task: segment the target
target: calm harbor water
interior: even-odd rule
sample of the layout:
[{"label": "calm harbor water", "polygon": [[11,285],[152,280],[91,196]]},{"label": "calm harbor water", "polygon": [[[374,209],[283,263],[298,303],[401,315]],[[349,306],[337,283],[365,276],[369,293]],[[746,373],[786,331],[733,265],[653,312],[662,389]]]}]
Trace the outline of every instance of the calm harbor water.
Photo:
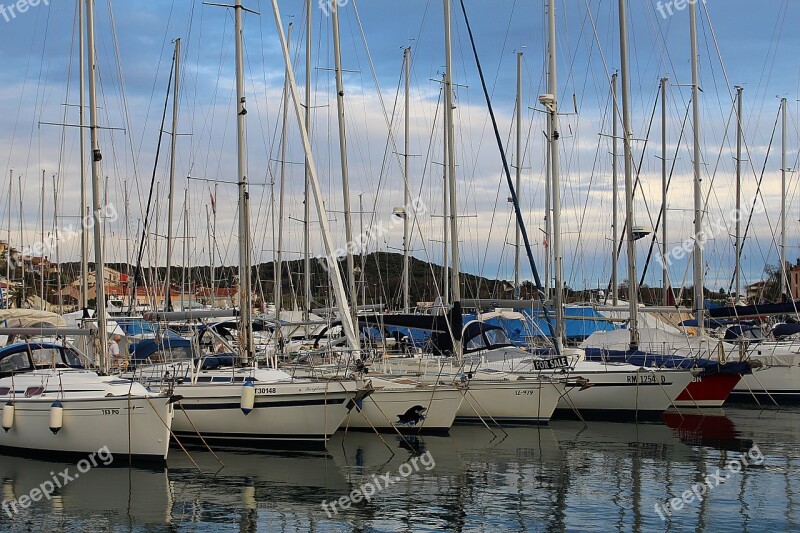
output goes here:
[{"label": "calm harbor water", "polygon": [[[6,503],[0,521],[0,531],[85,531],[89,532],[214,531],[649,531],[795,531],[800,529],[800,409],[764,411],[734,407],[700,416],[697,411],[667,414],[661,424],[553,421],[549,427],[494,430],[494,434],[484,427],[456,426],[448,436],[413,438],[362,433],[337,434],[324,452],[271,453],[217,452],[223,468],[209,451],[189,450],[200,471],[179,448],[172,449],[167,469],[93,468],[73,478],[52,495],[16,512]],[[0,496],[6,502],[15,502],[64,470],[71,476],[78,472],[76,463],[57,463],[0,456]],[[668,514],[669,501],[694,488],[701,495]],[[370,494],[370,501],[340,502],[356,489]],[[709,475],[712,488],[699,489]],[[728,479],[717,486],[716,472]],[[731,466],[743,465],[738,473]]]}]

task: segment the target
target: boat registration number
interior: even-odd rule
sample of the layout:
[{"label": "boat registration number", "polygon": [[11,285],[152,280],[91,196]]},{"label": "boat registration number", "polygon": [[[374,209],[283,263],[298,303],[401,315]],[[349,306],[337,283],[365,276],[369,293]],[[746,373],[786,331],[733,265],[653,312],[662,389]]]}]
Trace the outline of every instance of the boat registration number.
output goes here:
[{"label": "boat registration number", "polygon": [[532,359],[533,370],[547,370],[560,368],[565,367],[570,365],[566,356],[559,356],[555,357],[546,359]]},{"label": "boat registration number", "polygon": [[118,415],[120,414],[120,410],[118,409],[101,409],[102,416],[103,415]]},{"label": "boat registration number", "polygon": [[256,394],[275,394],[277,391],[277,389],[273,387],[267,387],[265,388],[256,388]]},{"label": "boat registration number", "polygon": [[[654,384],[658,383],[657,376],[654,374],[640,374],[636,375],[627,375],[627,382],[629,383]],[[661,383],[666,383],[666,377],[661,375]]]}]

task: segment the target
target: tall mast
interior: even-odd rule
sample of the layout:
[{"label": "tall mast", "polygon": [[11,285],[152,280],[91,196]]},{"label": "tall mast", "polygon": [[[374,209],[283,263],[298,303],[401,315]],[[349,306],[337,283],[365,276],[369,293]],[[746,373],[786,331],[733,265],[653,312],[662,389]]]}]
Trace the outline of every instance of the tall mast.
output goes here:
[{"label": "tall mast", "polygon": [[158,302],[158,295],[160,279],[158,266],[159,264],[159,250],[158,243],[160,224],[160,189],[161,185],[159,181],[156,186],[155,203],[155,230],[152,236],[152,246],[153,252],[151,258],[151,275],[152,299],[152,308],[157,310]]},{"label": "tall mast", "polygon": [[211,257],[210,264],[211,262],[211,272],[210,277],[212,292],[212,307],[214,307],[216,303],[215,271],[216,267],[216,237],[217,215],[216,203],[218,196],[218,184],[215,182],[214,195],[215,205],[212,206],[212,214],[211,243],[210,249]]},{"label": "tall mast", "polygon": [[617,243],[619,239],[618,230],[618,130],[619,115],[617,93],[618,75],[616,72],[612,76],[612,114],[613,118],[612,131],[612,251],[611,264],[612,276],[612,305],[617,306],[619,294],[618,287],[618,262]]},{"label": "tall mast", "polygon": [[[366,278],[366,255],[362,253],[360,256],[360,277],[359,281],[361,286],[361,303],[366,306],[366,287],[367,283]],[[364,213],[363,204],[363,193],[358,194],[359,204],[360,234],[364,235],[363,222],[363,217]]]},{"label": "tall mast", "polygon": [[56,177],[54,173],[53,178],[54,208],[54,236],[56,260],[56,271],[57,275],[56,284],[56,288],[58,295],[58,304],[59,314],[63,314],[63,297],[61,293],[61,273],[60,256],[58,210],[58,187]]},{"label": "tall mast", "polygon": [[[446,120],[447,113],[445,110],[443,120],[443,192],[442,196],[443,204],[443,213],[442,217],[443,225],[443,256],[442,279],[442,303],[444,307],[450,300],[449,238],[449,194],[448,185],[449,181],[448,164],[448,132]],[[442,74],[442,90],[445,91],[446,81],[446,74]]]},{"label": "tall mast", "polygon": [[781,156],[781,229],[780,276],[781,281],[780,286],[781,290],[780,293],[781,299],[784,299],[788,293],[787,289],[786,256],[787,243],[786,218],[786,174],[787,166],[786,162],[787,146],[787,99],[782,97],[781,102],[782,127]]},{"label": "tall mast", "polygon": [[19,231],[20,239],[19,246],[21,261],[21,278],[22,294],[26,295],[25,284],[25,263],[23,249],[24,251],[24,242],[23,225],[24,221],[23,198],[23,191],[21,183],[22,176],[20,175],[18,178],[19,202]]},{"label": "tall mast", "polygon": [[172,120],[170,164],[169,187],[168,207],[166,269],[165,292],[165,311],[172,311],[172,303],[170,287],[171,285],[171,276],[173,241],[174,196],[177,136],[178,114],[179,83],[180,77],[180,61],[181,41],[179,37],[175,40],[174,57],[174,74],[173,97]]},{"label": "tall mast", "polygon": [[87,56],[89,75],[89,86],[90,132],[92,156],[91,161],[93,213],[94,225],[95,280],[96,300],[96,315],[99,341],[97,344],[99,361],[102,369],[106,370],[110,367],[107,358],[107,325],[104,278],[105,268],[103,249],[103,240],[102,199],[100,165],[102,158],[99,141],[98,127],[96,79],[97,71],[94,26],[94,0],[86,0],[87,50]]},{"label": "tall mast", "polygon": [[697,44],[696,11],[696,3],[691,3],[689,7],[690,21],[691,56],[692,74],[692,92],[694,139],[693,155],[694,171],[694,199],[695,221],[694,230],[695,234],[694,245],[694,256],[693,275],[695,315],[698,335],[702,335],[705,329],[704,294],[703,251],[698,237],[702,235],[703,221],[701,181],[700,121],[699,90],[699,60]]},{"label": "tall mast", "polygon": [[[103,200],[102,204],[104,207],[109,205],[109,177],[105,176],[103,188]],[[104,234],[110,234],[108,217],[103,217],[104,229]],[[104,257],[107,253],[108,244],[104,239],[103,243],[104,251]]]},{"label": "tall mast", "polygon": [[743,87],[737,85],[737,131],[736,166],[736,207],[735,252],[736,256],[735,271],[735,287],[736,299],[733,304],[738,302],[741,296],[741,281],[740,277],[742,244],[741,239],[741,174],[742,152],[743,121],[742,114],[742,107]]},{"label": "tall mast", "polygon": [[[333,36],[337,101],[337,112],[339,136],[341,171],[342,176],[344,219],[345,223],[346,249],[346,263],[348,287],[348,295],[351,302],[355,303],[357,298],[354,267],[353,248],[350,244],[353,240],[353,235],[351,215],[349,177],[346,138],[344,99],[340,42],[338,10],[338,2],[330,2],[333,28]],[[351,312],[355,316],[355,304]]]},{"label": "tall mast", "polygon": [[[45,184],[46,174],[44,169],[42,170],[41,191],[41,242],[45,243]],[[40,282],[40,305],[42,310],[46,310],[45,295],[45,263],[44,265],[45,256],[43,251],[40,260],[39,268]]]},{"label": "tall mast", "polygon": [[[308,322],[311,309],[311,279],[310,256],[310,186],[309,163],[306,156],[304,168],[305,172],[304,187],[304,301],[304,321]],[[306,7],[306,27],[305,90],[305,126],[309,136],[311,129],[311,83],[312,61],[311,49],[312,45],[311,34],[312,10],[312,0],[307,0]],[[305,325],[306,337],[308,334],[309,328]]]},{"label": "tall mast", "polygon": [[132,295],[128,294],[129,284],[132,280],[130,278],[130,235],[129,212],[129,203],[128,182],[126,178],[124,181],[124,213],[125,235],[126,259],[126,266],[125,271],[126,275],[129,279],[125,287],[125,294],[129,296],[128,304],[129,308],[132,307]]},{"label": "tall mast", "polygon": [[85,129],[86,125],[85,116],[85,37],[84,16],[85,0],[78,0],[79,20],[79,121],[80,165],[80,207],[79,218],[81,226],[81,278],[80,301],[81,309],[86,310],[88,306],[88,261],[89,237],[86,225],[86,218],[88,211],[86,192],[86,162]]},{"label": "tall mast", "polygon": [[[283,90],[283,108],[281,142],[280,182],[279,193],[279,203],[277,249],[276,260],[274,266],[274,291],[276,344],[280,336],[280,316],[283,298],[281,285],[282,279],[283,255],[283,229],[285,188],[286,174],[285,176],[286,165],[286,140],[288,113],[288,74],[285,74],[285,78]],[[287,45],[291,47],[291,32],[293,25],[290,21],[287,28]]]},{"label": "tall mast", "polygon": [[669,291],[670,292],[666,257],[668,257],[667,222],[667,149],[666,130],[667,108],[667,93],[666,89],[669,78],[665,77],[661,79],[662,135],[661,143],[662,199],[662,210],[661,214],[662,228],[662,248],[661,252],[662,262],[663,305],[668,306],[670,303]]},{"label": "tall mast", "polygon": [[242,359],[245,364],[253,360],[254,350],[252,331],[252,301],[250,256],[249,213],[249,202],[248,181],[246,173],[245,134],[245,116],[247,112],[245,106],[243,53],[242,0],[235,0],[235,50],[237,109],[237,179],[239,191],[239,288],[243,341],[239,346],[243,350]]},{"label": "tall mast", "polygon": [[411,46],[404,48],[405,92],[405,119],[404,174],[404,199],[403,228],[404,232],[403,247],[404,258],[403,265],[403,308],[404,312],[408,313],[410,309],[410,296],[409,292],[410,262],[409,258],[410,234],[410,217],[409,208],[411,201],[409,179],[410,121],[410,101],[409,97],[410,63]]},{"label": "tall mast", "polygon": [[[516,193],[519,201],[519,196],[521,192],[521,173],[523,156],[522,155],[522,56],[522,52],[517,52],[517,85],[516,108]],[[514,289],[514,299],[520,299],[520,251],[521,229],[517,221],[515,235]]]},{"label": "tall mast", "polygon": [[563,345],[564,331],[563,286],[563,274],[560,213],[561,208],[559,174],[559,136],[557,89],[556,24],[554,0],[549,0],[548,5],[549,64],[548,83],[548,92],[551,99],[549,103],[550,128],[551,189],[553,214],[553,262],[555,285],[555,297],[554,302],[556,323],[555,334],[556,351],[561,354]]},{"label": "tall mast", "polygon": [[[13,168],[9,172],[9,181],[8,204],[8,215],[7,236],[6,279],[8,284],[11,280],[11,264],[12,260],[11,247],[11,226],[12,222],[11,218],[13,183]],[[8,297],[5,294],[6,302]]]},{"label": "tall mast", "polygon": [[638,295],[636,261],[636,254],[633,228],[635,217],[633,202],[633,191],[630,125],[630,110],[629,93],[630,81],[628,71],[627,29],[626,16],[626,0],[619,0],[619,18],[621,67],[620,71],[622,87],[623,125],[626,210],[627,220],[626,229],[628,265],[628,273],[630,348],[635,351],[639,346],[638,321]]},{"label": "tall mast", "polygon": [[[188,261],[189,255],[188,251],[189,233],[189,214],[188,193],[188,189],[184,189],[184,214],[183,249],[183,256],[181,274],[181,308],[184,312],[186,309],[186,302],[185,295]],[[191,278],[189,280],[191,284]]]},{"label": "tall mast", "polygon": [[[553,193],[552,186],[553,182],[552,171],[553,171],[552,152],[550,148],[551,140],[553,136],[553,123],[548,116],[546,133],[547,145],[544,178],[544,280],[544,300],[550,300],[550,284],[552,281],[553,274],[552,270],[551,251],[553,243],[553,224],[552,211]],[[546,18],[550,3],[548,2],[543,2]],[[547,72],[549,72],[551,67],[548,60]],[[550,81],[548,76],[548,92],[552,92],[549,87]],[[550,47],[550,37],[548,33],[547,42]]]},{"label": "tall mast", "polygon": [[[451,42],[451,23],[450,0],[444,0],[444,18],[446,63],[445,76],[445,107],[447,150],[448,181],[449,201],[450,235],[452,251],[452,261],[451,284],[452,302],[454,306],[459,306],[461,298],[460,280],[458,216],[456,188],[453,105],[452,57]],[[458,339],[453,340],[453,355],[457,358],[462,357],[462,344],[459,334]],[[463,324],[452,324],[452,328],[461,328]]]}]

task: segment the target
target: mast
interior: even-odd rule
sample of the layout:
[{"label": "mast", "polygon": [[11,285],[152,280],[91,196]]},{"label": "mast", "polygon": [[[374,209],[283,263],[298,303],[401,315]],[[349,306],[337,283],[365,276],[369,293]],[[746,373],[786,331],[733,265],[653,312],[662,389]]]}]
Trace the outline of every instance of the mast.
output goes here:
[{"label": "mast", "polygon": [[[13,168],[9,172],[9,182],[8,205],[8,214],[7,237],[6,278],[8,284],[11,280],[11,264],[12,260],[11,247],[11,226],[12,222],[11,217],[12,202],[13,182]],[[5,295],[4,305],[8,297]]]},{"label": "mast", "polygon": [[[443,120],[443,213],[442,217],[443,225],[443,248],[442,289],[442,305],[446,306],[450,298],[450,292],[449,245],[449,210],[448,171],[448,131],[445,117]],[[442,74],[442,87],[444,92],[446,81],[446,74]],[[443,114],[446,116],[446,110]]]},{"label": "mast", "polygon": [[552,212],[553,232],[553,264],[555,283],[555,297],[554,302],[556,323],[555,334],[556,353],[562,352],[564,334],[563,277],[560,212],[561,208],[559,174],[559,136],[557,89],[556,24],[554,0],[549,0],[548,7],[549,63],[547,104],[550,117],[550,141]]},{"label": "mast", "polygon": [[737,97],[737,137],[736,160],[736,207],[735,252],[736,256],[735,271],[735,284],[736,298],[734,305],[738,302],[741,296],[741,281],[740,277],[742,244],[741,239],[741,173],[743,128],[742,107],[743,87],[736,85]]},{"label": "mast", "polygon": [[103,226],[101,201],[102,199],[100,165],[102,158],[99,141],[98,127],[96,75],[97,70],[95,44],[94,25],[94,0],[86,0],[87,50],[87,56],[89,75],[89,83],[90,133],[92,154],[91,163],[94,233],[96,308],[96,315],[99,341],[97,344],[99,361],[101,368],[107,371],[110,363],[107,359],[107,333],[104,277],[105,265],[103,250]]},{"label": "mast", "polygon": [[[516,115],[516,151],[517,155],[516,176],[516,192],[518,196],[518,202],[521,189],[522,149],[522,52],[517,52],[517,78]],[[516,225],[515,240],[514,285],[514,299],[520,299],[520,251],[521,229],[518,221]]]},{"label": "mast", "polygon": [[[276,260],[274,266],[274,286],[276,347],[281,334],[280,327],[280,316],[283,298],[281,285],[282,279],[283,253],[283,228],[284,212],[286,156],[286,138],[288,114],[288,74],[285,74],[285,78],[283,90],[283,109],[281,143],[280,180],[279,199],[278,230]],[[290,21],[287,28],[287,45],[291,46],[291,33],[293,25]]]},{"label": "mast", "polygon": [[[109,206],[109,198],[108,194],[109,188],[109,177],[105,175],[103,190],[103,200],[104,212],[105,210],[105,206]],[[103,216],[104,230],[104,234],[109,234],[110,232],[108,218],[109,217]],[[103,245],[104,249],[104,257],[107,253],[107,243],[104,239]]]},{"label": "mast", "polygon": [[217,197],[218,189],[218,184],[215,182],[214,195],[214,205],[212,205],[212,215],[211,244],[210,248],[211,258],[211,272],[210,277],[212,292],[212,309],[216,304],[215,272],[216,266],[215,262],[216,258],[216,237],[217,215],[216,203],[218,196]]},{"label": "mast", "polygon": [[781,261],[780,272],[780,277],[781,281],[780,286],[781,290],[780,295],[782,300],[785,299],[788,293],[787,287],[786,258],[787,241],[786,220],[786,172],[787,166],[786,162],[787,146],[787,98],[782,98],[780,103],[781,107],[782,122],[781,161],[781,248],[780,257]]},{"label": "mast", "polygon": [[60,257],[59,234],[58,209],[58,189],[56,177],[54,173],[53,178],[54,204],[54,236],[56,260],[56,270],[57,274],[56,287],[58,295],[58,302],[59,314],[63,314],[63,297],[61,293],[61,272]]},{"label": "mast", "polygon": [[[451,291],[452,295],[452,305],[460,306],[461,295],[460,282],[459,239],[457,214],[458,215],[456,189],[453,106],[452,57],[451,42],[451,23],[450,0],[444,0],[444,19],[446,64],[445,75],[445,121],[447,148],[448,183],[449,201],[450,234],[452,253]],[[453,355],[459,360],[462,355],[462,342],[459,334],[453,340]],[[451,324],[452,328],[462,328],[462,324]]]},{"label": "mast", "polygon": [[410,110],[409,88],[410,70],[410,62],[411,46],[404,48],[405,92],[405,115],[404,180],[403,229],[404,233],[403,246],[404,259],[403,264],[403,309],[407,314],[410,310],[410,300],[409,287],[410,267],[409,250],[410,232],[409,207],[411,202],[409,180],[410,122],[410,118],[409,114]]},{"label": "mast", "polygon": [[[310,185],[309,162],[306,156],[304,168],[304,273],[304,310],[303,318],[305,322],[309,321],[311,306],[311,278],[310,255]],[[312,46],[311,35],[312,9],[312,0],[307,0],[306,7],[306,33],[305,84],[305,126],[309,136],[311,131],[311,83],[312,61],[311,50]],[[309,328],[306,324],[305,329],[306,337],[308,336]]]},{"label": "mast", "polygon": [[85,0],[78,0],[79,20],[79,123],[80,163],[80,207],[79,218],[81,226],[81,277],[80,304],[85,313],[88,306],[88,261],[89,237],[86,222],[88,211],[86,192],[86,161],[85,132],[86,125],[85,114],[85,37],[84,16]]},{"label": "mast", "polygon": [[703,251],[699,238],[702,234],[703,222],[701,180],[700,122],[699,89],[699,60],[697,44],[696,11],[696,6],[693,2],[689,7],[690,21],[690,26],[692,77],[692,90],[694,141],[693,153],[694,173],[694,203],[695,219],[694,230],[695,234],[694,245],[693,286],[694,292],[694,303],[696,310],[697,331],[700,336],[705,332],[704,294]]},{"label": "mast", "polygon": [[[359,281],[361,288],[361,303],[366,306],[366,286],[367,284],[365,268],[366,270],[366,256],[362,253],[360,256],[360,272]],[[359,202],[359,211],[360,227],[359,231],[362,235],[364,234],[363,223],[363,217],[364,213],[362,200],[363,198],[363,193],[358,194]]]},{"label": "mast", "polygon": [[242,7],[242,0],[235,0],[235,55],[236,77],[237,127],[237,178],[239,193],[239,292],[240,298],[242,333],[243,337],[239,347],[243,350],[242,362],[246,364],[253,360],[254,350],[252,331],[252,306],[250,241],[249,228],[249,203],[248,180],[246,173],[245,134],[245,116],[247,112],[245,107],[244,80],[242,12],[246,8]]},{"label": "mast", "polygon": [[132,296],[128,292],[131,285],[130,274],[130,235],[129,212],[129,203],[128,182],[126,178],[124,181],[124,212],[126,259],[126,267],[125,271],[126,275],[129,279],[125,287],[125,294],[129,296],[128,304],[129,308],[132,308]]},{"label": "mast", "polygon": [[662,143],[661,143],[662,201],[662,210],[661,214],[662,226],[662,274],[663,296],[663,305],[668,306],[670,303],[669,291],[670,292],[666,257],[668,257],[667,224],[667,147],[666,134],[667,102],[666,103],[667,94],[666,87],[669,80],[668,76],[661,79]]},{"label": "mast", "polygon": [[[41,310],[46,310],[45,295],[45,265],[44,263],[46,257],[43,250],[40,257],[39,271],[40,279],[40,302]],[[45,186],[46,174],[44,169],[42,170],[41,191],[41,242],[45,243]]]},{"label": "mast", "polygon": [[183,266],[181,270],[181,308],[184,312],[186,309],[186,302],[185,295],[188,260],[189,255],[188,251],[189,231],[189,218],[188,189],[184,189],[184,217],[183,254],[183,258],[182,262]]},{"label": "mast", "polygon": [[[330,2],[333,28],[333,36],[337,101],[337,111],[343,195],[343,202],[346,243],[346,264],[349,300],[356,303],[357,297],[355,281],[353,249],[353,236],[350,197],[349,177],[346,138],[344,99],[340,42],[338,10],[338,2]],[[355,318],[355,306],[350,310]]]},{"label": "mast", "polygon": [[[151,237],[152,237],[152,254],[150,258],[152,262],[151,272],[152,302],[152,309],[158,309],[158,295],[160,279],[159,274],[159,249],[158,245],[160,216],[158,215],[160,212],[160,183],[158,181],[155,196],[155,230]],[[151,245],[148,244],[149,249]]]},{"label": "mast", "polygon": [[635,217],[633,202],[632,158],[631,154],[630,111],[629,93],[630,81],[628,71],[627,29],[626,14],[626,5],[625,0],[619,0],[619,18],[621,69],[623,120],[625,187],[627,223],[626,228],[628,267],[630,350],[637,350],[639,343],[638,326],[638,293],[636,269],[636,254],[633,228]]},{"label": "mast", "polygon": [[176,156],[178,113],[179,84],[180,74],[180,61],[181,41],[178,37],[175,41],[174,56],[174,74],[173,97],[172,121],[170,165],[168,207],[166,269],[165,292],[165,310],[171,313],[172,307],[171,290],[170,292],[173,243],[174,196]]},{"label": "mast", "polygon": [[551,294],[552,268],[551,254],[552,238],[552,169],[551,150],[552,124],[548,117],[546,128],[546,139],[547,144],[546,155],[545,182],[545,218],[544,252],[545,256],[544,267],[544,297],[545,301],[549,300]]},{"label": "mast", "polygon": [[[23,298],[24,299],[26,298],[25,281],[25,267],[24,244],[23,224],[24,220],[23,201],[23,191],[21,183],[22,176],[20,175],[18,178],[19,202],[19,231],[20,239],[19,246],[21,261],[21,282]],[[20,303],[24,305],[24,301]]]},{"label": "mast", "polygon": [[612,114],[613,118],[612,133],[612,251],[612,287],[612,305],[617,306],[619,294],[618,287],[618,264],[617,243],[619,239],[618,230],[618,166],[617,162],[618,156],[618,130],[619,114],[617,93],[618,73],[615,72],[612,76]]}]

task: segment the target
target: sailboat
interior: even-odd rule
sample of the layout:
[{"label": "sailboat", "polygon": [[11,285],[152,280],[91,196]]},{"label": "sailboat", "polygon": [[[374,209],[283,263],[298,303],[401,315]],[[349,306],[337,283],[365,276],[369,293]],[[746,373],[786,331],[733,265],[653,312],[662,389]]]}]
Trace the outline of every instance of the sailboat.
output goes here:
[{"label": "sailboat", "polygon": [[236,99],[239,202],[239,289],[243,296],[240,311],[228,312],[214,310],[182,313],[153,313],[144,317],[160,322],[239,315],[240,340],[232,361],[223,361],[214,354],[204,354],[190,341],[165,337],[160,340],[163,349],[151,355],[147,362],[127,371],[124,375],[133,380],[146,379],[155,387],[154,377],[158,377],[161,388],[172,388],[180,398],[176,403],[174,433],[181,438],[238,446],[322,446],[340,426],[351,409],[368,395],[370,390],[351,379],[299,379],[275,368],[259,368],[255,356],[253,337],[248,195],[245,162],[245,129],[246,101],[244,91],[242,1],[237,0],[233,6],[234,12],[236,48]]},{"label": "sailboat", "polygon": [[[721,407],[743,375],[749,374],[753,365],[750,361],[727,361],[722,343],[705,335],[702,245],[694,238],[693,258],[694,262],[694,300],[697,334],[694,338],[670,334],[654,328],[638,328],[640,312],[635,274],[630,275],[628,316],[629,331],[595,332],[582,345],[588,359],[599,361],[623,361],[647,367],[694,369],[695,377],[676,400],[678,407]],[[689,6],[691,47],[694,132],[694,187],[695,235],[703,235],[701,180],[699,82],[696,17],[696,5]],[[623,104],[623,130],[625,134],[626,198],[628,222],[628,254],[629,272],[636,273],[636,255],[633,231],[633,214],[630,152],[627,66],[625,30],[621,23]],[[620,20],[624,22],[626,7],[624,1],[619,1]],[[714,352],[719,349],[723,351],[723,357],[714,357]]]},{"label": "sailboat", "polygon": [[151,392],[140,384],[84,369],[77,352],[67,346],[50,342],[27,341],[0,348],[0,401],[3,405],[0,448],[4,453],[48,457],[85,457],[101,449],[123,460],[164,462],[167,458],[173,412],[170,395]]},{"label": "sailboat", "polygon": [[[64,344],[26,339],[0,349],[0,400],[3,404],[0,448],[9,453],[31,455],[89,457],[95,467],[98,453],[134,460],[166,461],[173,411],[170,390],[161,394],[149,391],[139,384],[85,369],[79,353]],[[92,160],[95,259],[97,272],[103,272],[103,225],[101,221],[100,167],[101,153],[98,136],[94,23],[94,0],[85,0],[85,8],[87,32]],[[100,364],[107,368],[106,347],[106,320],[104,306],[103,284],[101,280],[97,285],[97,317]],[[43,327],[9,328],[0,331],[0,335],[89,335],[87,330]],[[83,32],[83,9],[80,5],[80,27]]]},{"label": "sailboat", "polygon": [[[517,378],[568,379],[566,393],[558,400],[558,412],[571,413],[577,410],[583,415],[601,417],[612,416],[616,418],[657,416],[672,404],[674,399],[692,378],[687,371],[653,371],[629,364],[610,364],[585,361],[582,349],[566,349],[563,342],[565,326],[561,248],[558,111],[557,94],[555,15],[553,2],[548,5],[548,34],[549,38],[548,93],[540,96],[539,101],[545,106],[549,119],[548,189],[552,195],[553,215],[553,229],[555,330],[552,335],[555,357],[549,358],[550,350],[532,353],[515,348],[500,328],[490,326],[480,321],[465,325],[463,339],[472,357],[464,360],[473,376],[503,373]],[[517,227],[525,235],[519,211],[517,196],[512,185],[508,166],[504,165],[517,212]],[[492,105],[486,93],[487,105]],[[531,256],[526,236],[526,248]],[[524,307],[520,300],[518,307]]]}]

